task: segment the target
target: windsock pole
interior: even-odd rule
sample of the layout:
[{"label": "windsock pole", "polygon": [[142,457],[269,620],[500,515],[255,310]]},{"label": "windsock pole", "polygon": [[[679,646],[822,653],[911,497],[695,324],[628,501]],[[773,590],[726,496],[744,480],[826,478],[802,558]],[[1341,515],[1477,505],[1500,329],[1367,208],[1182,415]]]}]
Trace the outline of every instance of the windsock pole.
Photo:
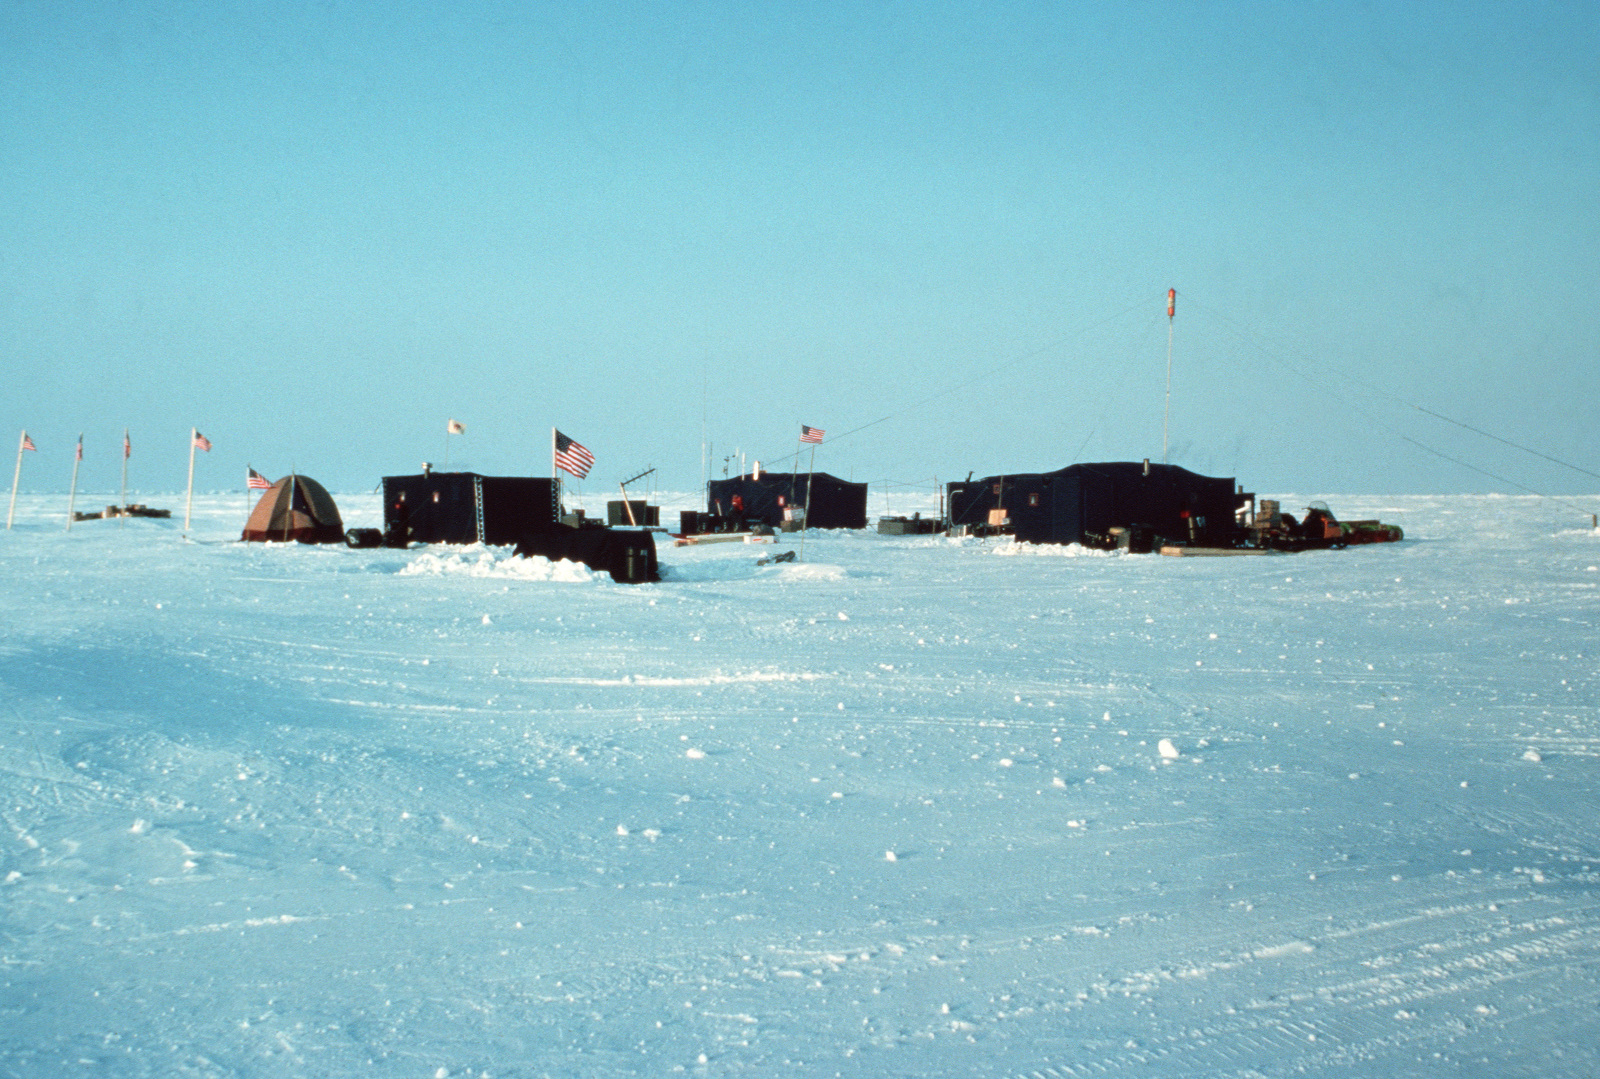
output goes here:
[{"label": "windsock pole", "polygon": [[1163,440],[1162,463],[1167,464],[1168,457],[1171,385],[1173,338],[1173,322],[1175,311],[1175,289],[1169,288],[1167,296],[1167,313],[1169,320],[1169,335],[1166,374],[1166,388],[1163,427]]}]

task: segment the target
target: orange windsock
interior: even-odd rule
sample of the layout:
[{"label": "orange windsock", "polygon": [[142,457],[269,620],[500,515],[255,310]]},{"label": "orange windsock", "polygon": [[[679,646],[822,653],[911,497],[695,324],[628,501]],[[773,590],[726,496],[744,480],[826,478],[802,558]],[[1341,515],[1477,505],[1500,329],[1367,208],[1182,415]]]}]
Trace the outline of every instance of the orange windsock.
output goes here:
[{"label": "orange windsock", "polygon": [[1175,289],[1169,288],[1167,295],[1167,312],[1169,319],[1175,316]]}]

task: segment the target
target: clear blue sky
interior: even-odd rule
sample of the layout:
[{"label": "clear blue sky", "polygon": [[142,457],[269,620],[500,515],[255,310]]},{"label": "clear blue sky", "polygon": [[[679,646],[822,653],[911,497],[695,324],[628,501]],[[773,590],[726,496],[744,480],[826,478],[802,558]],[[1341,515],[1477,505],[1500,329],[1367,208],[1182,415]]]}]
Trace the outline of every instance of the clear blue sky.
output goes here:
[{"label": "clear blue sky", "polygon": [[0,11],[0,446],[26,427],[41,449],[25,463],[23,490],[65,490],[76,434],[85,432],[84,486],[115,490],[123,426],[133,430],[132,483],[144,490],[181,490],[191,424],[215,441],[196,478],[201,489],[241,488],[246,461],[274,477],[294,467],[346,491],[444,459],[448,418],[468,427],[450,442],[451,464],[494,474],[548,474],[551,424],[582,440],[598,458],[589,491],[653,465],[669,489],[699,483],[703,428],[716,450],[770,459],[793,451],[801,422],[841,435],[818,450],[817,467],[860,480],[925,480],[1161,455],[1168,287],[1177,287],[1170,460],[1262,490],[1312,492],[1597,491],[1600,482],[1425,415],[1418,405],[1600,474],[1600,5],[1573,3],[350,3],[21,2]]}]

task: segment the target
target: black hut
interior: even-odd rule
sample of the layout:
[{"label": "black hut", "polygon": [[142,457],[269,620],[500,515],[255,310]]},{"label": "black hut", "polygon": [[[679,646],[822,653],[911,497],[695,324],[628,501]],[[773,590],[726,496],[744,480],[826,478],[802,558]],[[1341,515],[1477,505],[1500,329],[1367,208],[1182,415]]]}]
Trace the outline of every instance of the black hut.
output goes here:
[{"label": "black hut", "polygon": [[493,477],[464,472],[452,473],[428,472],[419,475],[383,477],[385,534],[390,544],[403,545],[410,542],[508,545],[520,542],[526,535],[559,529],[559,488],[555,479],[532,477]]},{"label": "black hut", "polygon": [[1079,463],[1052,472],[1011,474],[948,484],[951,526],[988,524],[991,510],[1002,510],[1016,539],[1027,542],[1116,547],[1120,528],[1135,550],[1148,550],[1157,539],[1200,546],[1234,547],[1242,536],[1237,514],[1254,496],[1238,492],[1234,479],[1202,476],[1175,465],[1134,462]]},{"label": "black hut", "polygon": [[763,473],[758,477],[744,476],[712,481],[708,484],[708,513],[714,517],[741,518],[745,524],[763,523],[778,529],[783,524],[785,508],[807,506],[809,498],[808,528],[865,528],[867,523],[867,484],[845,481],[827,473],[809,473]]},{"label": "black hut", "polygon": [[412,542],[505,545],[516,544],[516,554],[582,562],[593,569],[608,572],[618,582],[639,583],[658,580],[659,573],[653,536],[649,531],[595,527],[574,528],[560,522],[560,488],[558,480],[535,477],[492,477],[469,473],[425,473],[415,476],[383,477],[386,543],[402,547]]}]

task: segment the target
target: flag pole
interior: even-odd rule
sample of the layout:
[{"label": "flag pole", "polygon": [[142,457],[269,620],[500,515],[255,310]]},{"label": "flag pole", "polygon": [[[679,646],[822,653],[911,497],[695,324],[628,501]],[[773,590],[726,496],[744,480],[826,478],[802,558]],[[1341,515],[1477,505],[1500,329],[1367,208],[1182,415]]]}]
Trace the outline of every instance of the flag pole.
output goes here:
[{"label": "flag pole", "polygon": [[66,525],[66,530],[70,532],[74,521],[75,497],[76,488],[82,457],[82,432],[80,434],[76,449],[69,496],[69,504]]},{"label": "flag pole", "polygon": [[1166,395],[1163,426],[1163,441],[1162,464],[1168,463],[1168,427],[1170,415],[1170,402],[1173,338],[1173,319],[1175,312],[1175,289],[1169,288],[1168,295],[1167,313],[1169,318],[1169,334],[1166,375]]},{"label": "flag pole", "polygon": [[[794,506],[797,483],[799,455],[805,449],[803,440],[805,425],[801,424],[802,430],[801,436],[797,443],[796,453],[793,457],[793,463],[791,471],[791,483],[789,495],[791,513]],[[804,521],[800,522],[803,529]],[[802,548],[803,546],[803,531],[802,532]]]},{"label": "flag pole", "polygon": [[7,520],[7,530],[11,530],[13,521],[24,448],[28,437],[25,428],[19,437],[16,463]]},{"label": "flag pole", "polygon": [[297,471],[292,463],[290,481],[288,490],[289,498],[288,506],[284,518],[285,523],[284,530],[284,541],[289,542],[296,490],[298,481]]},{"label": "flag pole", "polygon": [[119,515],[119,528],[125,525],[127,501],[127,478],[128,460],[131,454],[131,444],[129,438],[129,430],[125,427],[123,450],[124,449],[121,478],[121,507],[122,511]]},{"label": "flag pole", "polygon": [[191,436],[189,450],[188,473],[185,515],[183,538],[184,542],[188,541],[187,533],[190,527],[192,508],[192,495],[197,429],[191,427]]},{"label": "flag pole", "polygon": [[808,470],[808,480],[806,496],[805,513],[802,523],[800,552],[798,560],[803,561],[803,555],[806,532],[810,527],[809,509],[811,500],[812,488],[812,481],[814,473],[815,443],[813,443],[811,449]]},{"label": "flag pole", "polygon": [[555,501],[558,521],[564,508],[562,504],[562,484],[557,465],[557,429],[552,425],[551,434],[551,459],[552,465],[551,470],[554,487]]}]

